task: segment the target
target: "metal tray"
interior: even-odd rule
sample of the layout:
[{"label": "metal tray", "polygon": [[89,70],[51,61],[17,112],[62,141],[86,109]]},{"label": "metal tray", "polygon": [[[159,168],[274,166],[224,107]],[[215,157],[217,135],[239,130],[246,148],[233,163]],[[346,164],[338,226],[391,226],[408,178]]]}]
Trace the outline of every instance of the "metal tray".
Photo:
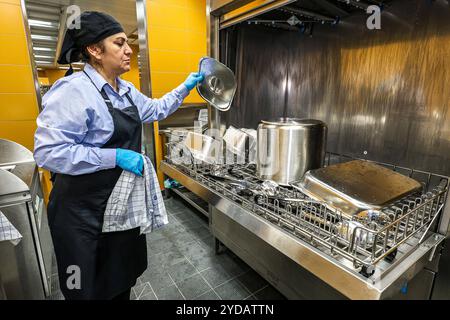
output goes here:
[{"label": "metal tray", "polygon": [[230,107],[236,91],[236,81],[233,71],[226,66],[213,58],[205,57],[200,60],[199,66],[199,70],[204,76],[204,80],[197,84],[197,90],[200,96],[212,105],[212,106],[221,111],[227,111]]},{"label": "metal tray", "polygon": [[308,171],[299,183],[293,184],[310,197],[316,200],[323,202],[332,209],[338,210],[342,213],[350,218],[355,216],[365,217],[372,211],[377,211],[408,195],[421,190],[422,186],[419,182],[404,175],[368,161],[360,160],[355,160],[347,162],[333,165],[323,168]]}]

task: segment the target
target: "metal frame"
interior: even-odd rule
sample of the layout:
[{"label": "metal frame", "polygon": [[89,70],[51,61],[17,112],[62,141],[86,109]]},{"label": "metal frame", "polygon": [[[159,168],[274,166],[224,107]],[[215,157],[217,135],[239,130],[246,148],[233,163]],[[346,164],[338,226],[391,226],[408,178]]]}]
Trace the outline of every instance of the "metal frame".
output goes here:
[{"label": "metal frame", "polygon": [[[148,36],[147,11],[146,0],[136,0],[136,9],[138,28],[138,33],[140,72],[140,91],[147,96],[151,98],[152,94],[151,81],[150,64],[149,41]],[[143,124],[143,132],[142,145],[146,155],[149,156],[153,163],[156,163],[156,154],[154,136],[154,130],[153,123]]]},{"label": "metal frame", "polygon": [[[327,254],[298,237],[287,232],[282,226],[272,223],[261,216],[253,213],[251,209],[241,205],[225,194],[181,171],[175,166],[163,161],[161,168],[164,173],[180,182],[187,188],[209,203],[213,208],[233,221],[264,242],[278,250],[283,255],[288,257],[300,266],[297,272],[304,272],[303,268],[311,273],[347,297],[354,299],[379,299],[391,297],[397,293],[405,282],[413,278],[434,256],[435,250],[445,238],[439,235],[431,235],[421,244],[397,261],[394,269],[387,264],[379,268],[384,269],[382,277],[367,278],[355,271],[352,265],[344,263],[335,256]],[[229,226],[223,225],[212,214],[210,222],[215,236],[225,244],[239,236],[228,231]],[[276,281],[271,283],[284,292],[289,296],[293,292],[283,287],[297,284],[290,284],[285,281]],[[243,243],[234,243],[234,249],[247,245]],[[271,264],[270,260],[258,263]],[[250,260],[259,258],[254,256]],[[284,277],[280,273],[279,277]]]},{"label": "metal frame", "polygon": [[443,213],[442,213],[438,228],[439,233],[444,235],[448,238],[450,238],[450,191],[447,195],[445,208],[444,206],[443,211]]},{"label": "metal frame", "polygon": [[187,192],[183,192],[181,189],[175,188],[173,188],[169,190],[171,190],[178,195],[196,209],[200,212],[207,217],[209,217],[208,211],[201,207],[197,201],[203,199],[198,199],[198,198],[195,193],[191,192],[187,189],[186,188]]},{"label": "metal frame", "polygon": [[207,11],[210,12],[214,13],[214,15],[219,16],[226,12],[229,12],[235,9],[243,6],[255,0],[211,0],[211,5],[210,7],[211,9]]},{"label": "metal frame", "polygon": [[149,45],[148,36],[147,11],[146,0],[136,0],[136,8],[138,27],[138,32],[139,54],[141,59],[140,63],[141,67],[141,72],[142,76],[140,80],[140,91],[149,97],[152,97],[151,81],[150,66],[150,62]]},{"label": "metal frame", "polygon": [[32,43],[30,27],[29,28],[28,20],[25,3],[25,0],[21,0],[20,4],[22,11],[22,15],[26,37],[30,61],[31,70],[33,78],[36,94],[37,103],[39,112],[42,111],[42,97],[41,97],[38,73],[34,58]]},{"label": "metal frame", "polygon": [[[206,8],[207,22],[207,33],[208,37],[207,42],[207,51],[209,56],[220,61],[221,58],[219,52],[219,38],[220,30],[261,14],[281,7],[294,2],[297,0],[266,0],[262,1],[236,0],[208,0]],[[208,104],[208,120],[209,128],[217,130],[214,134],[218,133],[222,137],[226,129],[221,121],[220,112]],[[232,11],[245,5],[248,5],[248,10],[244,12],[232,13]]]},{"label": "metal frame", "polygon": [[[412,245],[410,239],[416,238],[420,234],[419,244],[425,239],[434,223],[439,217],[444,204],[449,181],[448,177],[415,170],[391,166],[394,171],[406,169],[411,177],[416,174],[425,174],[427,178],[423,193],[409,196],[400,200],[380,210],[379,217],[386,217],[377,220],[373,218],[357,219],[347,216],[338,210],[328,207],[326,203],[312,199],[300,189],[293,185],[293,189],[280,186],[277,188],[278,198],[272,199],[266,195],[258,196],[257,203],[239,195],[236,190],[225,182],[218,181],[210,177],[210,173],[217,170],[217,165],[196,164],[188,165],[178,164],[180,169],[195,179],[236,202],[245,208],[286,229],[286,231],[303,238],[308,242],[318,243],[331,255],[337,254],[353,263],[355,268],[362,266],[368,270],[373,270],[376,264],[385,259],[392,258],[400,247],[405,243]],[[262,181],[245,165],[235,165],[221,167],[225,170],[231,169],[240,176],[247,185],[253,185],[255,189]],[[443,179],[444,184],[435,187],[429,185],[432,178]],[[328,153],[329,160],[332,157],[342,161],[345,157]],[[285,200],[278,200],[281,196]]]},{"label": "metal frame", "polygon": [[220,29],[224,29],[241,22],[247,20],[265,13],[276,9],[297,1],[298,0],[266,0],[262,3],[259,1],[255,1],[248,5],[248,9],[244,12],[233,12],[225,13],[220,19]]},{"label": "metal frame", "polygon": [[57,66],[57,61],[59,57],[62,47],[64,37],[65,29],[66,31],[67,13],[67,6],[63,6],[60,16],[60,23],[58,35],[58,41],[56,47],[54,63],[54,66]]},{"label": "metal frame", "polygon": [[[208,56],[220,60],[219,53],[219,16],[215,15],[210,12],[211,7],[214,0],[209,0],[206,7],[207,23],[207,33],[209,36],[207,39],[207,48]],[[210,129],[216,129],[220,131],[220,111],[214,108],[208,103],[208,125]]]}]

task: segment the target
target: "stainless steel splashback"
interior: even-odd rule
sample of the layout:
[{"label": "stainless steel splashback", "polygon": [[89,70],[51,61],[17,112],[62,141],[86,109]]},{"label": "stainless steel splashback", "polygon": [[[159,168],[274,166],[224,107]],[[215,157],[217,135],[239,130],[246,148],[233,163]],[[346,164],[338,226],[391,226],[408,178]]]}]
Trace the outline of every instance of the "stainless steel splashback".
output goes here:
[{"label": "stainless steel splashback", "polygon": [[226,57],[222,56],[221,61],[236,61],[235,69],[238,85],[232,112],[222,113],[224,121],[237,127],[257,127],[260,120],[281,116],[314,118],[324,121],[328,126],[328,150],[379,161],[393,163],[446,175],[450,174],[450,6],[447,1],[404,0],[395,2],[381,14],[381,30],[369,30],[366,26],[367,15],[362,14],[346,18],[337,25],[315,25],[311,36],[294,32],[247,24],[236,25],[234,30],[221,31],[236,36],[236,48],[226,48]]}]

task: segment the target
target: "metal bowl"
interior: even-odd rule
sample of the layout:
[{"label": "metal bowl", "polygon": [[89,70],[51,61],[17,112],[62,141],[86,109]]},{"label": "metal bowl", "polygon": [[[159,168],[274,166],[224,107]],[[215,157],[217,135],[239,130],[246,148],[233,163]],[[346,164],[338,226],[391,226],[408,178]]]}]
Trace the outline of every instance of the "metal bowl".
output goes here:
[{"label": "metal bowl", "polygon": [[205,57],[200,60],[199,70],[204,76],[204,80],[200,83],[197,84],[197,90],[200,96],[220,111],[227,111],[230,107],[236,91],[236,80],[233,72],[226,66],[213,58]]},{"label": "metal bowl", "polygon": [[221,153],[221,145],[219,141],[209,136],[200,133],[194,132],[188,132],[186,136],[183,141],[183,144],[187,149],[190,153],[194,159],[200,162],[211,164],[217,164]]}]

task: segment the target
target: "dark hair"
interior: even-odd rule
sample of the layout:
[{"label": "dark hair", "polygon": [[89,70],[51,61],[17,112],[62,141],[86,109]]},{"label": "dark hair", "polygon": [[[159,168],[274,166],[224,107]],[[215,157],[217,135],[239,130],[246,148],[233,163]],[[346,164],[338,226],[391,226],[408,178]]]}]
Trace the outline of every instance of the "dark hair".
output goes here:
[{"label": "dark hair", "polygon": [[[86,63],[91,61],[92,57],[89,53],[87,49],[88,46],[84,46],[82,49],[79,57],[82,62]],[[104,40],[102,40],[98,42],[92,45],[97,46],[102,50],[100,51],[104,52],[105,51]]]}]

